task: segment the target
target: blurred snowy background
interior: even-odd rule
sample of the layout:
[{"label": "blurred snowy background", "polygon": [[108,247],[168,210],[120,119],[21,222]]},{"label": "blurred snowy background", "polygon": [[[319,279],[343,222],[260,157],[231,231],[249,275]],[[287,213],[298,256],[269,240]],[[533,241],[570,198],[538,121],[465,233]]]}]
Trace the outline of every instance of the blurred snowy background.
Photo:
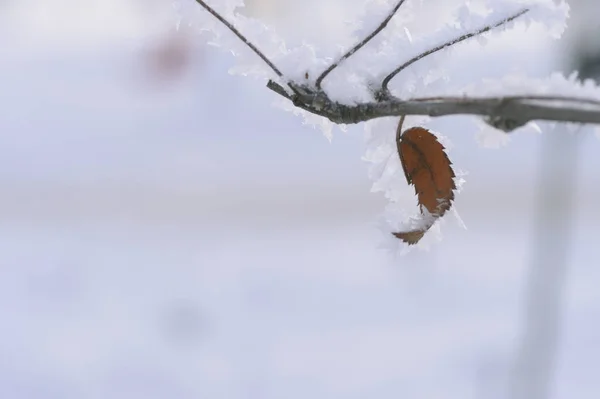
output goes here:
[{"label": "blurred snowy background", "polygon": [[[370,191],[361,125],[350,127],[348,133],[335,132],[332,144],[295,116],[272,107],[275,95],[255,81],[227,74],[235,59],[225,52],[206,46],[203,37],[174,32],[177,13],[170,0],[53,0],[1,0],[0,13],[0,398],[15,398],[500,398],[504,395],[522,337],[529,268],[544,252],[557,259],[539,236],[567,237],[563,264],[569,267],[559,283],[560,301],[552,305],[559,314],[556,367],[550,376],[550,398],[597,398],[600,393],[600,302],[598,256],[600,141],[584,130],[573,136],[575,160],[546,184],[558,194],[573,185],[568,227],[540,229],[536,209],[540,208],[541,154],[547,136],[529,133],[499,136],[500,150],[479,145],[468,117],[440,118],[439,127],[452,141],[451,156],[456,167],[469,173],[455,203],[468,229],[450,220],[443,224],[443,240],[430,249],[396,257],[379,248],[383,238],[376,221],[386,201]],[[456,50],[454,71],[485,76],[507,68],[537,73],[575,68],[574,57],[594,60],[592,33],[595,0],[575,2],[575,25],[561,41],[551,41],[535,34],[505,33],[482,49],[475,41]],[[261,18],[291,40],[318,41],[327,26],[330,40],[345,29],[345,1],[246,0],[245,13]],[[542,200],[559,214],[563,205],[551,196]],[[568,171],[575,177],[571,186],[564,185]]]}]

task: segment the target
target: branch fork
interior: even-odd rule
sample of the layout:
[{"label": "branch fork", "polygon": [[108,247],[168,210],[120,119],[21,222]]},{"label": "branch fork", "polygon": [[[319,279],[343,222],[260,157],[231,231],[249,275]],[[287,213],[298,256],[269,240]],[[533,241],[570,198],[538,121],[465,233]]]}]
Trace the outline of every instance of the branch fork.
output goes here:
[{"label": "branch fork", "polygon": [[337,124],[354,124],[382,117],[413,115],[425,115],[435,117],[450,115],[467,114],[480,116],[488,124],[507,133],[533,120],[600,124],[600,100],[594,99],[560,96],[542,96],[538,95],[491,97],[440,97],[401,99],[394,96],[389,89],[389,84],[394,77],[414,63],[432,54],[471,38],[507,24],[527,13],[529,9],[523,9],[508,17],[450,40],[420,54],[407,61],[388,74],[373,90],[373,101],[351,104],[343,104],[332,100],[322,88],[322,83],[339,65],[347,60],[384,29],[406,0],[399,0],[378,27],[334,62],[319,75],[313,86],[286,80],[284,74],[254,45],[230,23],[203,0],[194,0],[214,16],[239,38],[271,68],[280,82],[285,82],[285,87],[274,80],[268,80],[267,88],[289,100],[296,106],[308,112],[324,117]]}]

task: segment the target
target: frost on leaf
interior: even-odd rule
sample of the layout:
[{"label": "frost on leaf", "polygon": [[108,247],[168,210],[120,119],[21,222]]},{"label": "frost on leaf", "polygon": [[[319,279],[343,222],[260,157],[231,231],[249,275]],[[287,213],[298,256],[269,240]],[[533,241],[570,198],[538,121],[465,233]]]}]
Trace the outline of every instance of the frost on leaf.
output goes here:
[{"label": "frost on leaf", "polygon": [[397,146],[401,163],[407,182],[414,186],[423,219],[422,225],[415,229],[403,232],[396,232],[392,234],[410,245],[417,243],[438,218],[442,217],[450,208],[454,199],[454,192],[456,185],[454,180],[456,176],[451,166],[452,164],[447,155],[444,147],[431,132],[421,127],[413,127],[400,134],[402,119],[398,127]]}]

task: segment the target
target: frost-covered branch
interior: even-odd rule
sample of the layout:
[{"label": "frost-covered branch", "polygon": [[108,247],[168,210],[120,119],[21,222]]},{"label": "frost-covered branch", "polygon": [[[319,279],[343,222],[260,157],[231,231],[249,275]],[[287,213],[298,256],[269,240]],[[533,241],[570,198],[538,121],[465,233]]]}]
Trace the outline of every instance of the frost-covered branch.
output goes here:
[{"label": "frost-covered branch", "polygon": [[464,114],[483,116],[490,125],[505,131],[510,131],[531,121],[538,120],[600,124],[600,100],[571,97],[533,95],[529,96],[475,97],[438,97],[403,99],[391,97],[385,100],[349,105],[333,101],[322,91],[312,91],[305,87],[298,87],[298,95],[290,95],[277,83],[271,81],[266,85],[270,89],[294,102],[295,105],[307,111],[327,118],[336,124],[353,124],[383,117],[413,115],[442,116]]},{"label": "frost-covered branch", "polygon": [[311,113],[324,117],[337,124],[354,124],[382,117],[416,115],[423,115],[435,117],[464,114],[482,116],[487,123],[503,131],[509,131],[535,120],[600,124],[600,100],[552,95],[534,95],[483,97],[436,97],[403,99],[395,97],[388,90],[389,81],[407,67],[427,56],[453,45],[507,24],[528,12],[530,9],[524,9],[504,19],[445,42],[412,58],[394,70],[383,79],[379,88],[373,91],[373,101],[347,104],[332,100],[330,96],[321,89],[322,80],[341,63],[349,58],[383,30],[405,1],[399,0],[376,29],[322,72],[313,86],[296,83],[287,79],[280,69],[228,21],[202,0],[194,0],[222,23],[267,64],[289,89],[272,80],[268,82],[267,87],[291,101],[295,106]]},{"label": "frost-covered branch", "polygon": [[217,19],[239,38],[243,43],[247,46],[265,62],[273,71],[279,77],[283,77],[283,73],[277,68],[271,60],[267,57],[252,43],[228,21],[204,1],[202,0],[195,0],[195,1]]},{"label": "frost-covered branch", "polygon": [[507,18],[501,20],[494,24],[485,26],[472,32],[467,33],[456,38],[450,40],[442,44],[424,52],[409,60],[394,70],[383,79],[381,86],[381,93],[389,93],[388,86],[391,80],[399,73],[414,63],[432,54],[437,52],[473,37],[477,36],[504,25],[514,20],[528,12],[530,9],[524,9],[519,12]]},{"label": "frost-covered branch", "polygon": [[396,13],[401,6],[406,0],[399,0],[384,20],[378,25],[376,29],[367,36],[360,42],[342,56],[341,56],[339,60],[331,64],[317,79],[315,83],[316,88],[321,90],[321,84],[325,77],[331,72],[339,65],[345,60],[349,58],[361,48],[363,47],[372,39],[386,27],[389,22]]}]

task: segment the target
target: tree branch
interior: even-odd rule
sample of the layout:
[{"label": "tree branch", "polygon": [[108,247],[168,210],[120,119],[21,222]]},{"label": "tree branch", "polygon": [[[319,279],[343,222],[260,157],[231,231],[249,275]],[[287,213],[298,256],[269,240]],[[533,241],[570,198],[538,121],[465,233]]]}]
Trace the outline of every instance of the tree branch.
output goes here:
[{"label": "tree branch", "polygon": [[[385,78],[382,84],[382,91],[375,101],[349,105],[332,101],[328,95],[319,88],[324,78],[343,61],[348,58],[366,44],[384,28],[405,0],[400,0],[377,29],[343,56],[339,61],[331,65],[317,80],[317,87],[302,86],[293,82],[286,82],[293,94],[271,79],[268,83],[267,87],[292,102],[296,106],[309,112],[326,118],[337,124],[354,124],[382,117],[414,115],[426,115],[434,117],[464,114],[483,116],[488,124],[505,131],[510,131],[531,121],[538,120],[600,124],[600,100],[581,98],[554,96],[514,96],[473,98],[463,97],[434,97],[403,100],[393,97],[387,90],[387,84],[398,73],[413,63],[435,52],[505,24],[526,13],[527,9],[494,24],[466,34],[419,55],[402,65]],[[230,23],[202,0],[194,0],[222,23],[253,51],[282,79],[283,74],[268,58]]]},{"label": "tree branch", "polygon": [[[294,98],[294,104],[307,111],[324,117],[338,124],[354,124],[378,118],[408,115],[425,115],[435,117],[466,114],[486,117],[486,122],[507,132],[534,120],[600,124],[600,100],[585,98],[535,95],[529,96],[481,97],[442,97],[414,98],[406,100],[390,97],[382,101],[365,102],[352,105],[342,104],[331,100],[325,93],[304,88],[303,92]],[[270,81],[266,87],[289,99],[293,100],[278,83]]]},{"label": "tree branch", "polygon": [[283,73],[253,44],[242,34],[229,22],[217,12],[202,0],[195,0],[198,4],[204,8],[224,25],[232,32],[247,46],[265,62],[275,73],[279,77],[283,77]]},{"label": "tree branch", "polygon": [[475,36],[479,35],[506,24],[514,20],[529,11],[528,9],[524,9],[512,16],[504,19],[492,25],[488,25],[475,31],[467,33],[424,52],[406,62],[387,75],[382,82],[381,89],[381,93],[388,93],[388,86],[390,81],[400,72],[416,62],[434,53]]},{"label": "tree branch", "polygon": [[384,29],[400,7],[406,0],[399,0],[395,6],[392,9],[388,15],[373,32],[366,37],[346,53],[337,61],[331,64],[317,79],[315,83],[316,88],[320,90],[322,82],[328,74],[336,68],[344,61],[349,58],[361,48],[365,46],[368,42]]}]

